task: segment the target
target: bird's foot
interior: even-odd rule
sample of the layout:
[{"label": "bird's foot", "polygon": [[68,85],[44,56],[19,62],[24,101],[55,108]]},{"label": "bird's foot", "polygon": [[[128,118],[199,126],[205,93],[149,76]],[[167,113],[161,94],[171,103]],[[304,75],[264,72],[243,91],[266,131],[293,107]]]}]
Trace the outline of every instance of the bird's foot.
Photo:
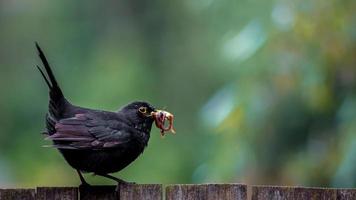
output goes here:
[{"label": "bird's foot", "polygon": [[85,189],[84,190],[89,188],[92,187],[91,185],[86,182],[82,182],[79,186],[80,191],[81,190]]},{"label": "bird's foot", "polygon": [[133,182],[128,182],[119,178],[112,176],[108,174],[95,174],[97,175],[105,177],[115,181],[119,184],[117,185],[122,184],[136,184]]},{"label": "bird's foot", "polygon": [[79,176],[81,181],[81,186],[80,184],[79,188],[87,188],[91,186],[91,185],[88,184],[85,180],[81,172],[79,171],[81,170],[77,170],[77,172]]}]

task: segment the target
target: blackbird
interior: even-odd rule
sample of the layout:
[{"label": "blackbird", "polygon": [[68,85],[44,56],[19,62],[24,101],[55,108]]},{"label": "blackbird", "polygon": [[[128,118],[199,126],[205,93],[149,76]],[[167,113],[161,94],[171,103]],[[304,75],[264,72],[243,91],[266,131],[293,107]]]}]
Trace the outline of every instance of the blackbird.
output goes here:
[{"label": "blackbird", "polygon": [[[83,185],[89,185],[83,177],[82,172],[90,172],[116,181],[123,184],[124,181],[108,174],[122,170],[137,158],[144,150],[148,142],[153,121],[161,131],[162,137],[168,130],[174,133],[173,124],[173,115],[166,111],[158,110],[149,103],[142,101],[135,101],[128,104],[116,112],[97,110],[76,106],[70,103],[64,96],[55,78],[48,62],[43,52],[36,42],[37,50],[45,70],[36,65],[49,88],[49,108],[46,117],[46,130],[43,134],[47,135],[46,139],[54,143],[50,146],[58,149],[69,165],[76,170]],[[165,120],[169,121],[169,126],[165,125]]]}]

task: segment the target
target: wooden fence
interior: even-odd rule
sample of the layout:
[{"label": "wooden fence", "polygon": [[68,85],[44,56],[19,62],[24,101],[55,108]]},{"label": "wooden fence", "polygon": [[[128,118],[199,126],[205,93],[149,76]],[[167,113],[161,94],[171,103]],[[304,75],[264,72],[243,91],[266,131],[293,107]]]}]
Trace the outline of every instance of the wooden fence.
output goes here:
[{"label": "wooden fence", "polygon": [[356,200],[356,189],[311,188],[302,187],[268,186],[249,186],[242,184],[215,184],[187,185],[167,185],[164,190],[162,185],[158,184],[128,184],[117,187],[113,186],[96,186],[83,188],[71,187],[38,187],[34,189],[0,189],[0,200],[16,199],[17,200],[42,200],[46,199],[65,200],[73,200],[84,199],[88,200],[97,199],[106,199],[110,200],[114,199],[127,200],[160,200],[164,199],[169,200],[193,200],[197,199],[202,200],[276,200],[282,200],[286,199],[291,200]]}]

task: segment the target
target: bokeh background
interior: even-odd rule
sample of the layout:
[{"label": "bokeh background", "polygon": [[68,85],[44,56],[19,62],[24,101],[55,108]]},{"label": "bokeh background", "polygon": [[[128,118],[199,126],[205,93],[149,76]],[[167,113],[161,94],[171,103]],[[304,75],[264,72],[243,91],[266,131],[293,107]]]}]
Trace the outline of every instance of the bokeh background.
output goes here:
[{"label": "bokeh background", "polygon": [[[38,41],[48,57],[65,95],[72,103],[93,108],[116,110],[132,100],[141,99],[148,101],[160,108],[164,107],[175,114],[177,135],[161,139],[157,127],[152,130],[150,143],[143,155],[131,165],[115,175],[127,180],[142,183],[165,183],[243,182],[249,184],[266,184],[347,187],[356,187],[356,3],[352,0],[252,0],[246,1],[240,0],[124,1],[79,1],[1,0],[0,5],[0,187],[18,187],[78,185],[79,180],[75,171],[70,168],[56,150],[41,146],[48,144],[40,133],[44,128],[44,118],[48,102],[47,88],[35,66],[40,63],[33,42]],[[105,184],[115,184],[104,178],[86,175],[90,183]]]}]

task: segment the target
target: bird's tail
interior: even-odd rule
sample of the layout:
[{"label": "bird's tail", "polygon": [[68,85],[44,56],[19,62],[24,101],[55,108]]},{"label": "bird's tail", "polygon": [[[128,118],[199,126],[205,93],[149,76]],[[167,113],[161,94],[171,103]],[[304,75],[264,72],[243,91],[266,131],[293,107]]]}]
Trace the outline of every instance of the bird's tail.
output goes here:
[{"label": "bird's tail", "polygon": [[58,118],[60,117],[62,112],[64,108],[64,105],[66,101],[62,92],[58,84],[46,58],[43,52],[39,46],[37,42],[36,43],[36,47],[38,51],[39,56],[43,64],[46,74],[37,64],[37,67],[44,79],[49,88],[50,101],[49,102],[49,112],[51,116],[51,117]]}]

